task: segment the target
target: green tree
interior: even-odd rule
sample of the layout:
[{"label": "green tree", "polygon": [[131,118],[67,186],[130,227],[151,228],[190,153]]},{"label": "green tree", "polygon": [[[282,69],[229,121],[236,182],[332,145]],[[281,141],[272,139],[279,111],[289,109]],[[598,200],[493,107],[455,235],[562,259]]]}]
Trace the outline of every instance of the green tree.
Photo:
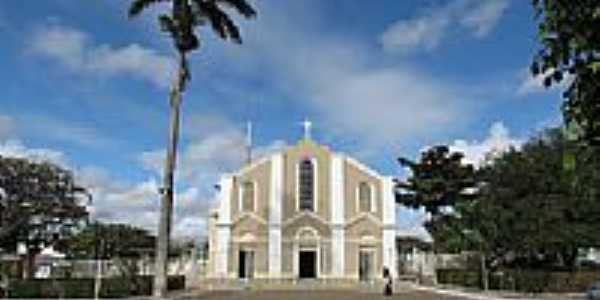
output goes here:
[{"label": "green tree", "polygon": [[453,207],[456,203],[474,198],[476,185],[474,169],[472,165],[463,163],[463,154],[459,152],[451,152],[448,147],[443,145],[433,147],[421,153],[421,157],[418,162],[412,161],[406,158],[398,158],[401,165],[410,169],[411,173],[407,180],[403,181],[399,180],[396,181],[396,202],[412,208],[418,209],[422,207],[435,218],[441,215],[444,209]]},{"label": "green tree", "polygon": [[[473,225],[478,205],[476,201],[479,189],[478,180],[474,167],[463,162],[464,155],[459,152],[451,152],[447,146],[441,145],[432,147],[422,153],[419,161],[415,162],[405,158],[399,158],[400,164],[410,169],[411,173],[406,181],[397,181],[396,198],[397,203],[416,209],[423,208],[430,216],[425,222],[424,226],[432,236],[434,240],[434,250],[444,252],[459,252],[463,250],[475,250],[485,253],[484,242],[480,232]],[[482,256],[482,274],[485,274],[485,257]],[[488,282],[484,280],[484,289]]]},{"label": "green tree", "polygon": [[79,258],[93,259],[97,257],[106,259],[119,257],[124,258],[131,258],[140,257],[144,254],[148,254],[155,245],[155,237],[148,232],[147,230],[126,224],[112,223],[99,223],[91,224],[61,244],[61,250],[67,253],[70,257]]},{"label": "green tree", "polygon": [[169,141],[167,149],[167,157],[165,163],[161,207],[157,246],[157,265],[154,288],[154,295],[162,297],[166,294],[166,259],[168,254],[173,200],[173,186],[179,128],[180,108],[183,93],[190,78],[190,71],[187,56],[190,52],[200,47],[200,40],[195,31],[196,27],[210,25],[220,38],[238,43],[242,42],[241,36],[237,26],[223,8],[229,7],[234,9],[244,17],[248,18],[255,17],[256,12],[252,6],[248,4],[246,0],[133,0],[129,10],[129,17],[137,16],[148,7],[161,3],[171,3],[170,11],[159,16],[158,20],[162,31],[169,34],[178,55],[178,70],[175,80],[171,86],[170,101],[170,118]]},{"label": "green tree", "polygon": [[[84,225],[87,215],[85,204],[91,198],[84,188],[76,184],[71,172],[49,162],[36,162],[25,159],[4,157],[0,156],[0,247],[10,251],[15,251],[18,242],[26,242],[28,256],[27,267],[31,266],[30,260],[40,249],[41,245],[53,245],[62,239],[67,238],[78,228]],[[30,276],[31,270],[26,268],[26,276]]]},{"label": "green tree", "polygon": [[564,117],[569,126],[577,128],[583,141],[593,145],[600,145],[600,20],[600,2],[596,0],[565,1],[561,0],[532,0],[536,15],[540,22],[538,32],[541,48],[534,58],[531,69],[534,76],[542,76],[547,87],[569,80],[564,96],[566,100],[563,106]]},{"label": "green tree", "polygon": [[[538,268],[556,267],[563,268],[573,268],[579,247],[599,246],[600,239],[596,238],[600,225],[599,219],[600,207],[595,187],[600,183],[596,165],[581,161],[592,151],[587,148],[578,148],[566,139],[561,130],[553,129],[545,132],[540,136],[529,141],[519,150],[511,150],[496,158],[481,171],[485,184],[480,194],[480,200],[484,214],[494,218],[493,226],[480,230],[485,240],[491,244],[491,249],[503,264],[521,267]],[[577,151],[575,169],[565,166],[565,152]]]}]

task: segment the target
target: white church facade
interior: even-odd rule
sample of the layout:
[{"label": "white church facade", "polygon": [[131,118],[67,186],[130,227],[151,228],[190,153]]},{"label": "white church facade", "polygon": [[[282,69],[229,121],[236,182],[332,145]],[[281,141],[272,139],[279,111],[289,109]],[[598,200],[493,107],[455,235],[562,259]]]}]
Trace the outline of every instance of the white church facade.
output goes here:
[{"label": "white church facade", "polygon": [[311,278],[318,279],[369,280],[381,278],[383,267],[388,268],[394,276],[396,272],[396,219],[392,177],[383,176],[355,159],[316,143],[307,135],[296,144],[276,153],[248,164],[235,173],[223,175],[218,187],[218,206],[209,217],[209,250],[208,277],[219,279],[296,279]]}]

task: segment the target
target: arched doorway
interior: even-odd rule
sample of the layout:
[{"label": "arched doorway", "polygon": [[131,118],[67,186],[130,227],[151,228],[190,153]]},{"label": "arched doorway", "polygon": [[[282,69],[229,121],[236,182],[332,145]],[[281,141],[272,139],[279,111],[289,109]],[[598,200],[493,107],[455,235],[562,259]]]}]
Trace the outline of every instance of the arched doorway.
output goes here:
[{"label": "arched doorway", "polygon": [[309,227],[305,227],[298,230],[295,238],[294,249],[295,256],[294,269],[297,278],[302,279],[311,279],[318,278],[320,273],[320,263],[321,259],[320,254],[320,239],[318,233],[315,229]]},{"label": "arched doorway", "polygon": [[251,279],[254,277],[255,263],[255,237],[250,233],[245,233],[239,241],[238,264],[238,278],[243,279]]}]

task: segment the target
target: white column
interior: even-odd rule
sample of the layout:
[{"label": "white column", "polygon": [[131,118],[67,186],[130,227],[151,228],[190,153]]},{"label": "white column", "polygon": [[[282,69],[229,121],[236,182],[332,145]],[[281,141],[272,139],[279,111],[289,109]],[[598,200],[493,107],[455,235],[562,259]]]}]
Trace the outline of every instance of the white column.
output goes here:
[{"label": "white column", "polygon": [[228,277],[228,262],[229,250],[230,238],[231,230],[229,226],[225,225],[217,225],[217,242],[216,261],[215,272],[217,277],[224,278]]},{"label": "white column", "polygon": [[231,196],[233,185],[233,180],[231,176],[224,176],[219,183],[220,189],[218,196],[220,206],[219,207],[219,212],[216,227],[217,232],[216,241],[216,249],[215,272],[217,277],[228,277],[229,248],[231,239]]},{"label": "white column", "polygon": [[340,155],[333,155],[331,161],[330,188],[331,194],[330,199],[332,206],[331,212],[332,228],[332,275],[335,277],[344,277],[345,261],[345,248],[344,209],[345,211],[344,202],[344,157]]},{"label": "white column", "polygon": [[395,243],[396,235],[396,210],[394,190],[394,183],[392,177],[384,177],[382,180],[383,206],[383,221],[384,225],[383,234],[383,265],[388,268],[393,276],[397,276],[396,263],[396,247]]},{"label": "white column", "polygon": [[269,197],[269,222],[268,226],[269,230],[268,237],[269,238],[268,245],[268,265],[269,277],[276,278],[281,276],[282,266],[282,247],[281,228],[282,216],[281,214],[283,198],[283,155],[279,153],[274,155],[271,160],[270,196]]}]

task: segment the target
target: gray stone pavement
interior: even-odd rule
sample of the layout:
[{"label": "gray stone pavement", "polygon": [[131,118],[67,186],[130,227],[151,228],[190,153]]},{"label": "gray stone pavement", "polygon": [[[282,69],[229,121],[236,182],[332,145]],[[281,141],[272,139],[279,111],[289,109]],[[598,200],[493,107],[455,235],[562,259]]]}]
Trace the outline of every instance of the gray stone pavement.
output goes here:
[{"label": "gray stone pavement", "polygon": [[188,295],[177,297],[177,299],[196,300],[465,300],[469,298],[458,297],[447,295],[441,295],[426,291],[407,290],[401,291],[390,297],[385,297],[379,294],[354,291],[233,291],[205,292],[194,295]]},{"label": "gray stone pavement", "polygon": [[[395,294],[390,297],[385,297],[378,292],[353,289],[331,290],[316,290],[306,291],[298,289],[292,290],[261,290],[211,291],[203,289],[189,290],[171,293],[167,299],[188,300],[303,300],[398,300],[503,300],[509,299],[530,300],[573,300],[577,299],[582,300],[586,298],[581,294],[554,294],[528,295],[511,292],[483,292],[476,290],[468,290],[450,287],[444,287],[440,286],[434,287],[422,286],[409,283],[406,283],[396,286]],[[130,298],[130,300],[140,300],[153,299],[150,297],[140,297],[136,298]]]},{"label": "gray stone pavement", "polygon": [[564,294],[526,295],[514,293],[508,293],[490,292],[486,293],[471,291],[464,291],[452,289],[412,286],[396,290],[394,295],[390,297],[385,297],[378,293],[350,290],[324,291],[304,291],[294,290],[280,291],[272,290],[258,291],[254,290],[234,291],[209,291],[201,290],[182,292],[170,295],[169,299],[186,300],[296,300],[397,300],[498,300],[509,299],[532,300],[561,300],[584,299],[583,294]]},{"label": "gray stone pavement", "polygon": [[411,288],[420,291],[434,293],[440,295],[450,295],[458,297],[462,299],[483,300],[497,300],[508,299],[531,300],[582,300],[586,298],[583,293],[559,294],[526,294],[508,291],[486,291],[461,289],[456,287],[443,287],[441,286],[431,287],[412,285]]}]

